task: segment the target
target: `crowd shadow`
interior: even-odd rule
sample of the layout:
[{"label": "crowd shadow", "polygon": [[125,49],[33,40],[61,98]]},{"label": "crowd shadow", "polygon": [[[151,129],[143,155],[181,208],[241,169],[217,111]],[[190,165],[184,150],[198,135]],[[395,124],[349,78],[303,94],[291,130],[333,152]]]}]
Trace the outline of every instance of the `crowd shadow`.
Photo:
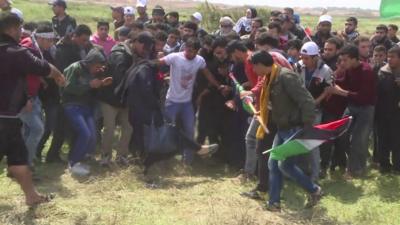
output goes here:
[{"label": "crowd shadow", "polygon": [[376,181],[377,189],[377,193],[382,201],[389,202],[399,202],[400,200],[400,193],[398,190],[400,184],[399,179],[400,179],[398,176],[394,175],[385,175],[377,177]]}]

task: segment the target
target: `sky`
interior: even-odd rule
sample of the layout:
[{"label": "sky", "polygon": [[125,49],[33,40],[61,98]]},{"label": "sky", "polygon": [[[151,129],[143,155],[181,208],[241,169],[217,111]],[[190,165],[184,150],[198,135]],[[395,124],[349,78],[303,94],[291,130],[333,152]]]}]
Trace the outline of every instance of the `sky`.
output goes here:
[{"label": "sky", "polygon": [[231,5],[266,5],[276,7],[288,7],[286,6],[295,7],[307,7],[305,8],[312,7],[343,7],[354,8],[371,9],[378,10],[380,5],[381,0],[233,0],[235,1],[229,0],[209,0],[209,2],[220,3]]}]

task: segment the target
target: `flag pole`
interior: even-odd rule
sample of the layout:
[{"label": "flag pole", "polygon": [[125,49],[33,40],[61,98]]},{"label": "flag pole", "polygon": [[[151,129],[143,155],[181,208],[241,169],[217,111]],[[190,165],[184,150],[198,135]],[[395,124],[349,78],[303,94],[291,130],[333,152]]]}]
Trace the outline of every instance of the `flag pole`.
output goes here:
[{"label": "flag pole", "polygon": [[[269,134],[269,131],[265,124],[262,120],[261,116],[260,115],[256,115],[257,110],[255,108],[253,104],[250,99],[246,98],[243,99],[243,100],[246,105],[248,105],[251,110],[256,117],[259,122],[265,133]],[[243,90],[244,92],[244,89],[236,79],[233,74],[234,73],[229,73],[229,77],[231,78],[235,85],[237,90],[239,91],[239,95]]]}]

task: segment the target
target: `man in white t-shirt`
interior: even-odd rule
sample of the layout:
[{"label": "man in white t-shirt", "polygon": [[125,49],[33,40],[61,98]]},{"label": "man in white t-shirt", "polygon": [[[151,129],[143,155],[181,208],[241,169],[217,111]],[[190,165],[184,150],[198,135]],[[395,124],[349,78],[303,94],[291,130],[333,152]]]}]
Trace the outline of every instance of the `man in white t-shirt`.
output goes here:
[{"label": "man in white t-shirt", "polygon": [[[200,47],[200,42],[195,38],[189,38],[187,41],[183,52],[173,53],[161,58],[159,62],[162,65],[170,65],[170,85],[167,93],[165,107],[165,115],[167,120],[174,123],[178,120],[181,122],[182,128],[185,134],[192,139],[194,138],[195,114],[192,102],[192,95],[194,83],[199,70],[208,79],[210,83],[223,92],[227,91],[227,87],[218,83],[206,67],[205,59],[197,54]],[[193,159],[193,151],[188,149],[183,149],[183,160],[186,165],[190,165]]]}]

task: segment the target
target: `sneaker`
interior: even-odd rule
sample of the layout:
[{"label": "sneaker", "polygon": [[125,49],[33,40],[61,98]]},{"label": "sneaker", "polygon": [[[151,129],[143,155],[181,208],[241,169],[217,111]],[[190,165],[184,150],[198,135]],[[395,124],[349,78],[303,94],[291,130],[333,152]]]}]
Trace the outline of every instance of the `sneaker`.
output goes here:
[{"label": "sneaker", "polygon": [[78,163],[74,164],[71,168],[70,166],[70,172],[73,174],[71,175],[82,176],[86,176],[90,174],[90,171],[88,166],[84,164],[80,163]]},{"label": "sneaker", "polygon": [[211,156],[218,151],[219,145],[217,144],[213,144],[209,145],[203,145],[202,148],[196,153],[200,156],[209,157]]},{"label": "sneaker", "polygon": [[281,207],[279,203],[271,203],[273,204],[267,203],[267,205],[265,207],[266,210],[272,212],[281,212]]},{"label": "sneaker", "polygon": [[317,190],[316,192],[309,195],[308,201],[306,205],[306,208],[310,208],[318,204],[318,203],[322,197],[323,193],[321,187],[318,186]]},{"label": "sneaker", "polygon": [[327,169],[323,168],[324,169],[321,169],[319,176],[321,179],[325,179],[327,176]]},{"label": "sneaker", "polygon": [[116,160],[115,160],[117,164],[119,164],[121,166],[127,166],[129,165],[129,161],[127,157],[125,156],[117,156]]},{"label": "sneaker", "polygon": [[239,181],[239,182],[243,184],[248,182],[256,180],[255,176],[251,174],[244,172],[240,174],[235,178]]},{"label": "sneaker", "polygon": [[100,165],[103,166],[109,166],[111,162],[111,156],[107,155],[103,155],[100,161]]}]

